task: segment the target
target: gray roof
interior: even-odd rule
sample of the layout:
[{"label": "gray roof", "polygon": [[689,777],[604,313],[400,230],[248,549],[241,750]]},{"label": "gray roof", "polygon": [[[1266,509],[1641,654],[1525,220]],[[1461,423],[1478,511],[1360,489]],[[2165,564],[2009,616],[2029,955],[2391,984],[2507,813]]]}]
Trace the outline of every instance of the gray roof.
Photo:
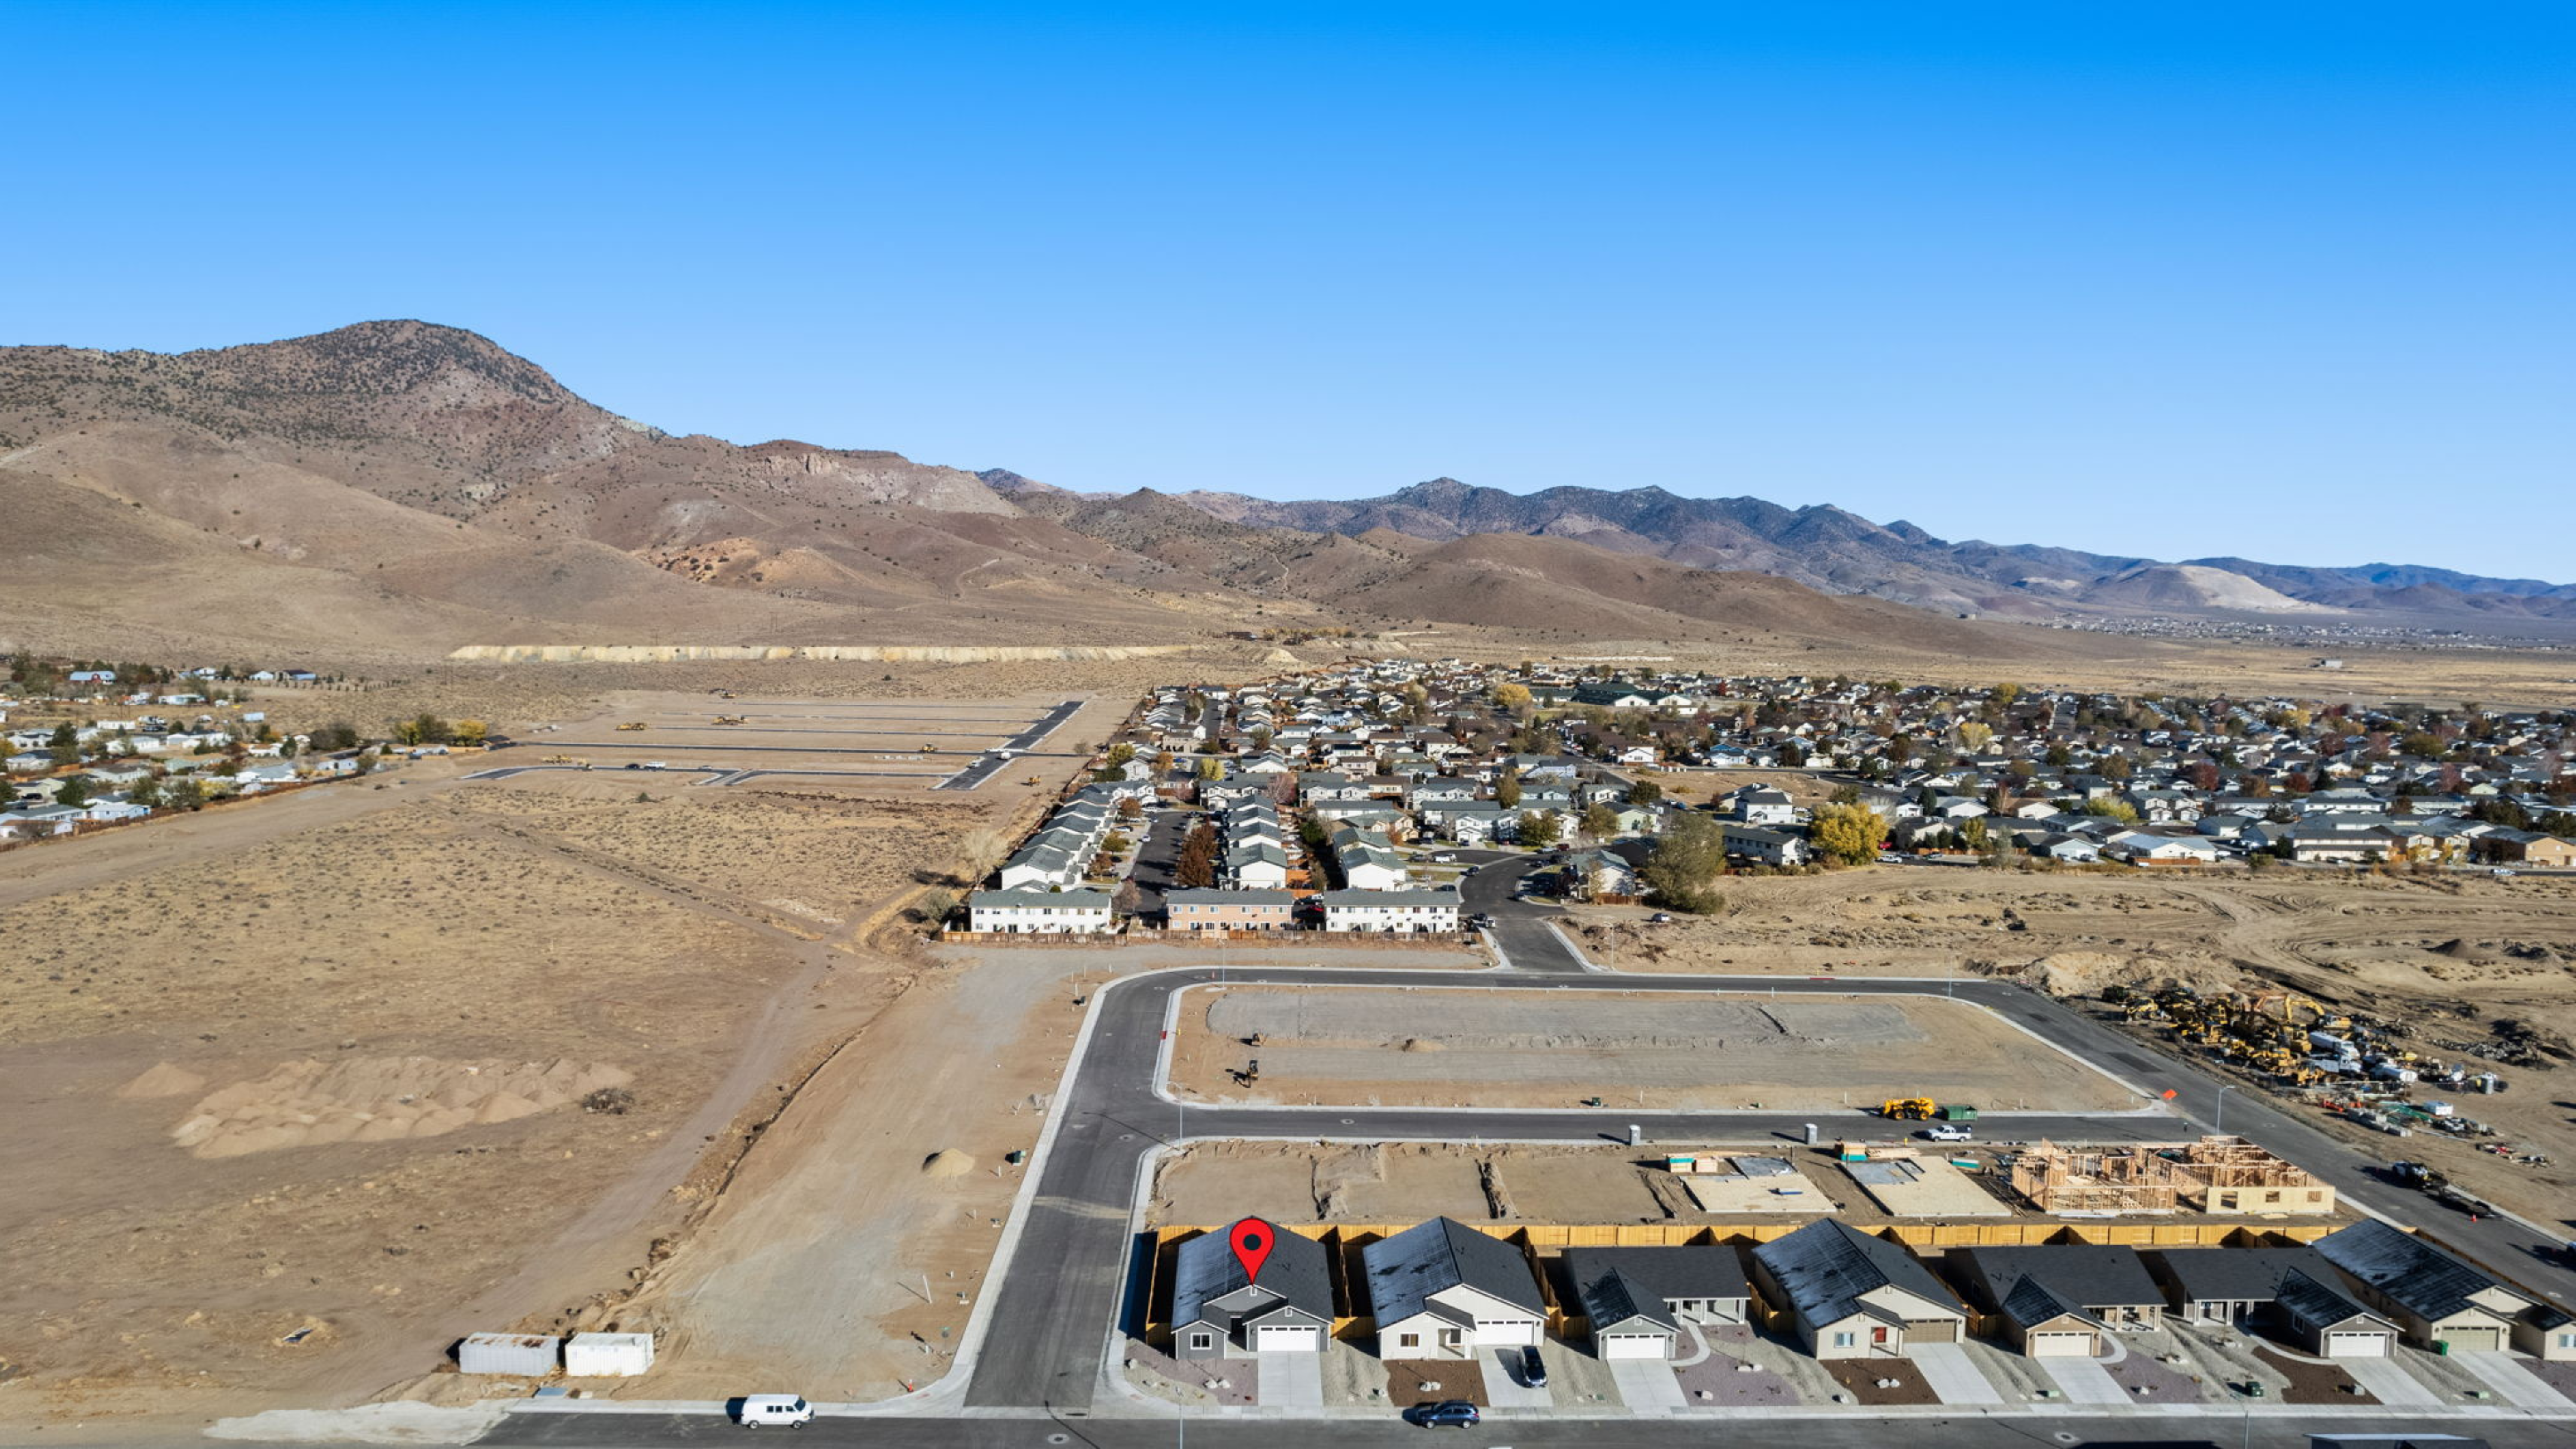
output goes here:
[{"label": "gray roof", "polygon": [[[1175,1254],[1173,1325],[1185,1325],[1211,1317],[1206,1304],[1253,1284],[1228,1244],[1225,1231],[1207,1233],[1183,1242]],[[1325,1244],[1293,1233],[1278,1232],[1272,1251],[1263,1262],[1257,1285],[1329,1325],[1335,1314]]]},{"label": "gray roof", "polygon": [[1092,890],[1074,890],[1054,891],[1031,887],[1021,887],[1007,890],[976,890],[968,896],[969,907],[1055,907],[1063,909],[1109,910],[1113,903],[1110,893]]},{"label": "gray roof", "polygon": [[1294,892],[1285,890],[1251,889],[1187,888],[1164,892],[1166,904],[1219,904],[1241,906],[1292,906],[1297,898]]},{"label": "gray roof", "polygon": [[2277,1303],[2298,1322],[2323,1327],[2344,1323],[2356,1317],[2375,1317],[2363,1306],[2329,1283],[2294,1268],[2286,1273],[2279,1287]]},{"label": "gray roof", "polygon": [[2208,1301],[2264,1302],[2274,1299],[2286,1274],[2297,1269],[2313,1279],[2331,1279],[2332,1265],[2312,1247],[2292,1247],[2163,1249],[2154,1255],[2185,1302]]},{"label": "gray roof", "polygon": [[2056,1298],[2072,1308],[2163,1304],[2164,1299],[2136,1250],[2125,1246],[2063,1244],[2034,1246],[1963,1247],[1950,1249],[1949,1258],[1975,1296],[2018,1318],[2010,1303],[2021,1283],[2035,1279]]},{"label": "gray roof", "polygon": [[2063,1317],[2075,1317],[2097,1328],[2107,1327],[2102,1319],[2086,1311],[2083,1304],[2065,1299],[2039,1279],[2025,1276],[2016,1280],[1998,1306],[2004,1317],[2026,1330]]},{"label": "gray roof", "polygon": [[1372,1314],[1381,1326],[1421,1313],[1431,1295],[1462,1284],[1543,1317],[1545,1308],[1530,1266],[1519,1248],[1443,1216],[1363,1247],[1362,1254]]},{"label": "gray roof", "polygon": [[1749,1294],[1743,1263],[1732,1246],[1569,1248],[1564,1257],[1581,1305],[1596,1331],[1641,1316],[1668,1328],[1674,1326],[1664,1306],[1671,1301],[1686,1299],[1742,1300]]},{"label": "gray roof", "polygon": [[1754,1258],[1772,1275],[1795,1308],[1813,1322],[1831,1322],[1866,1311],[1856,1300],[1862,1293],[1891,1285],[1940,1305],[1955,1306],[1957,1300],[1923,1262],[1902,1245],[1865,1234],[1835,1219],[1824,1219],[1752,1250]]},{"label": "gray roof", "polygon": [[1458,907],[1461,903],[1461,894],[1454,887],[1384,890],[1340,890],[1320,893],[1318,900],[1324,906],[1362,907],[1405,906]]},{"label": "gray roof", "polygon": [[2416,1236],[2376,1220],[2365,1220],[2318,1240],[2314,1247],[2337,1267],[2409,1311],[2433,1321],[2445,1318],[2473,1306],[2469,1295],[2502,1285],[2495,1279]]}]

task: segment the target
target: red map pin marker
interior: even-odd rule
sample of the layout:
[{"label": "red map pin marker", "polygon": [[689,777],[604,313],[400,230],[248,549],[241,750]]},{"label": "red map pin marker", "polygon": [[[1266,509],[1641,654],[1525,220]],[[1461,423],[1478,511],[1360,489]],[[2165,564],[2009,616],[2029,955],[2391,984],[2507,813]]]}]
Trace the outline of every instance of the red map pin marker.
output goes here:
[{"label": "red map pin marker", "polygon": [[1228,1231],[1228,1241],[1233,1254],[1246,1272],[1248,1282],[1257,1281],[1258,1273],[1275,1245],[1277,1231],[1272,1225],[1256,1217],[1247,1217],[1233,1225]]}]

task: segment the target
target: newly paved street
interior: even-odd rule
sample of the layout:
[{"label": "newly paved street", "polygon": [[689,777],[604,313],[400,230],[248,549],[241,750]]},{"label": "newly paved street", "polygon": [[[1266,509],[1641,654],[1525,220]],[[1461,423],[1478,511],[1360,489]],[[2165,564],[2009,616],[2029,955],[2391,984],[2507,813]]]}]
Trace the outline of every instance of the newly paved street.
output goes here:
[{"label": "newly paved street", "polygon": [[[2494,1449],[2567,1449],[2576,1444],[2576,1424],[2530,1420],[2394,1416],[2270,1408],[2244,1417],[2167,1415],[2116,1418],[2069,1415],[1885,1419],[1835,1416],[1717,1417],[1653,1419],[1494,1418],[1466,1431],[1417,1429],[1395,1418],[1268,1420],[1217,1416],[1101,1419],[1069,1416],[816,1419],[796,1442],[951,1449],[1169,1449],[1193,1444],[1212,1449],[1339,1449],[1343,1446],[1406,1445],[1589,1449],[1665,1449],[1717,1445],[1741,1449],[2076,1449],[2082,1446],[2124,1446],[2128,1449],[2309,1449],[2309,1432],[2479,1436]],[[581,1413],[513,1414],[479,1444],[623,1446],[732,1441],[740,1430],[720,1417]],[[2444,1438],[2414,1439],[2421,1449],[2446,1449]]]}]

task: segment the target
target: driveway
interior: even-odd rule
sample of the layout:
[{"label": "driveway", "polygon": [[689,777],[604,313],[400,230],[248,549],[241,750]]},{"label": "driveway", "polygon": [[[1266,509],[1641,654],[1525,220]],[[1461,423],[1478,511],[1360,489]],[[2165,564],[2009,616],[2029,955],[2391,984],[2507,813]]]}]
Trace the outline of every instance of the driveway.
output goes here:
[{"label": "driveway", "polygon": [[2086,1358],[2062,1357],[2038,1357],[2031,1360],[2058,1386],[2068,1402],[2079,1405],[2125,1404],[2130,1402],[2129,1395],[2101,1362]]},{"label": "driveway", "polygon": [[1921,1371],[1928,1385],[1944,1404],[1963,1405],[2002,1404],[2002,1395],[1977,1368],[1964,1345],[1952,1343],[1924,1343],[1909,1346],[1907,1355]]},{"label": "driveway", "polygon": [[1622,1399],[1632,1414],[1655,1415],[1675,1413],[1686,1408],[1688,1402],[1670,1365],[1661,1359],[1614,1359],[1606,1361]]},{"label": "driveway", "polygon": [[2443,1403],[2439,1394],[2408,1371],[2395,1357],[2356,1356],[2334,1359],[2335,1364],[2345,1370],[2362,1387],[2386,1405],[2397,1408],[2432,1407]]}]

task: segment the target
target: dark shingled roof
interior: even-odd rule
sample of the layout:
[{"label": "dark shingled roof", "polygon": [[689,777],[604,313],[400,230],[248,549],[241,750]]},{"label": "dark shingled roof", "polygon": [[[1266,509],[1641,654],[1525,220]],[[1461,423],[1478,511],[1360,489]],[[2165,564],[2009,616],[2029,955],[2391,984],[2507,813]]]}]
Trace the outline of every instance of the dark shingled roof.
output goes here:
[{"label": "dark shingled roof", "polygon": [[2314,1247],[2336,1266],[2413,1313],[2434,1321],[2473,1307],[2469,1295],[2500,1286],[2497,1280],[2429,1243],[2378,1220],[2365,1220],[2318,1240]]},{"label": "dark shingled roof", "polygon": [[1830,1322],[1867,1311],[1857,1300],[1861,1294],[1883,1286],[1893,1286],[1938,1304],[1955,1307],[1957,1299],[1921,1261],[1905,1247],[1861,1232],[1835,1219],[1822,1220],[1754,1249],[1753,1254],[1779,1284],[1794,1306],[1814,1322]]},{"label": "dark shingled roof", "polygon": [[2073,1309],[2118,1305],[2163,1305],[2164,1299],[2134,1248],[2107,1245],[1959,1247],[1949,1253],[1981,1300],[1992,1303],[2018,1319],[2008,1303],[2020,1283],[2036,1278],[2058,1300]]},{"label": "dark shingled roof", "polygon": [[[1226,1233],[1218,1230],[1184,1241],[1175,1256],[1173,1324],[1184,1325],[1206,1317],[1205,1303],[1245,1287],[1250,1281],[1227,1241]],[[1328,1268],[1328,1249],[1320,1241],[1281,1231],[1259,1274],[1259,1287],[1277,1293],[1291,1305],[1330,1323],[1335,1315]]]},{"label": "dark shingled roof", "polygon": [[2285,1275],[2279,1286],[2277,1301],[2280,1307],[2300,1322],[2320,1327],[2338,1324],[2360,1316],[2378,1317],[2337,1288],[2294,1268]]},{"label": "dark shingled roof", "polygon": [[1541,1317],[1546,1312],[1531,1267],[1519,1248],[1443,1216],[1363,1247],[1362,1256],[1373,1315],[1381,1326],[1420,1313],[1431,1294],[1464,1284]]},{"label": "dark shingled roof", "polygon": [[1673,1328],[1665,1304],[1680,1299],[1740,1300],[1750,1296],[1743,1265],[1732,1246],[1569,1248],[1565,1254],[1567,1271],[1575,1284],[1579,1301],[1595,1328],[1640,1316]]},{"label": "dark shingled roof", "polygon": [[2292,1247],[2162,1249],[2155,1254],[2186,1301],[2228,1301],[2261,1302],[2273,1300],[2285,1275],[2294,1269],[2322,1282],[2332,1278],[2332,1265],[2311,1247]]}]

